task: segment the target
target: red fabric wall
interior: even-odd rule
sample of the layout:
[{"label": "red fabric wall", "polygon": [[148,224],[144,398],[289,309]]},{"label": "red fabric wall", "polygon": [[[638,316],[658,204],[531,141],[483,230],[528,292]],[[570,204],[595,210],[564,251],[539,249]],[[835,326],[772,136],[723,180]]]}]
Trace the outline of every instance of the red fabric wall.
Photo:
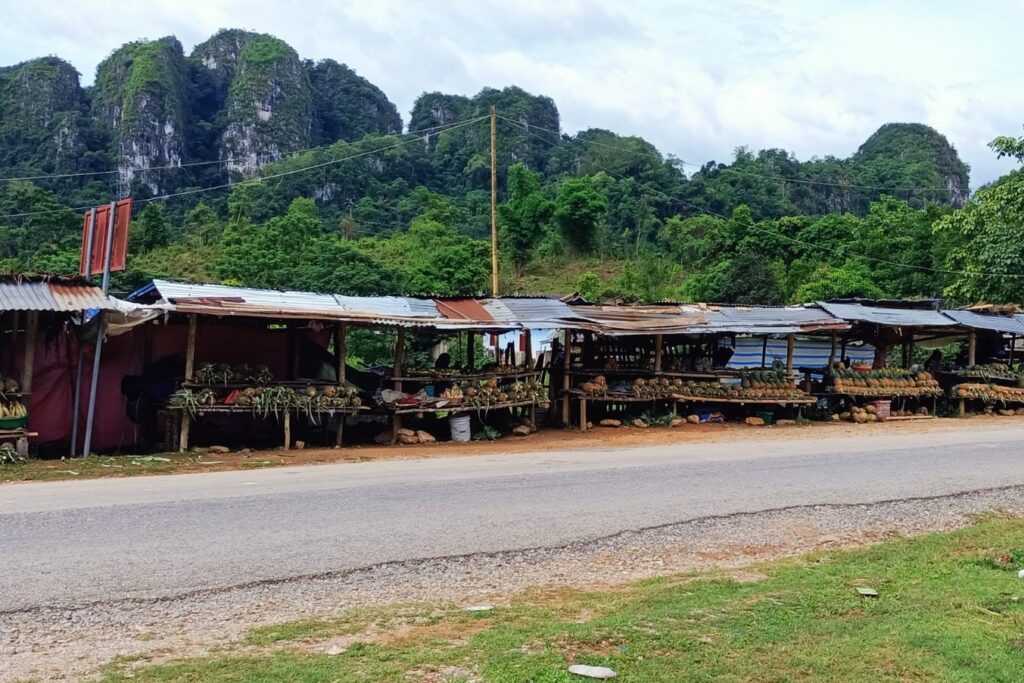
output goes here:
[{"label": "red fabric wall", "polygon": [[[123,335],[106,338],[103,348],[92,444],[96,451],[128,449],[138,443],[139,429],[127,416],[120,383],[125,375],[141,374],[146,359],[146,345],[151,344],[148,363],[176,354],[184,361],[188,324],[183,323],[142,325]],[[36,350],[33,392],[29,406],[29,428],[39,433],[36,443],[70,442],[77,342],[73,332],[67,331],[48,341],[40,333]],[[288,331],[283,329],[270,330],[246,326],[236,326],[201,319],[197,329],[196,366],[208,362],[267,364],[276,378],[287,377]],[[79,444],[84,434],[88,395],[92,372],[94,348],[89,346],[84,355],[82,391],[79,419]],[[15,349],[13,377],[20,378],[23,350]],[[322,346],[326,346],[329,334],[309,332],[309,336]]]}]

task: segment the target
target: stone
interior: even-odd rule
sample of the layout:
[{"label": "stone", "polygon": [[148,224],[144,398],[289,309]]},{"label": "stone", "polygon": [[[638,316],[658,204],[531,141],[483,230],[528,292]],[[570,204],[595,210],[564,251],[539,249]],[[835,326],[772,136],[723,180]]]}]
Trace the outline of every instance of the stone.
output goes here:
[{"label": "stone", "polygon": [[518,436],[527,436],[532,433],[529,427],[525,425],[520,425],[513,428],[512,433]]},{"label": "stone", "polygon": [[621,427],[621,421],[616,419],[603,419],[599,422],[599,426],[613,428],[617,428]]},{"label": "stone", "polygon": [[632,426],[639,428],[648,428],[649,424],[644,420],[640,418],[637,418],[632,421]]},{"label": "stone", "polygon": [[208,453],[215,454],[226,454],[230,452],[230,450],[227,446],[215,445],[214,446],[210,446],[207,450]]},{"label": "stone", "polygon": [[532,433],[539,431],[537,427],[533,422],[533,421],[528,418],[524,418],[521,422],[522,425],[528,427]]},{"label": "stone", "polygon": [[795,425],[797,424],[796,420],[788,419],[780,419],[775,421],[775,425],[786,426]]},{"label": "stone", "polygon": [[588,430],[593,429],[594,425],[594,423],[590,421],[587,421],[586,426],[586,427]]},{"label": "stone", "polygon": [[746,425],[755,426],[764,426],[765,422],[762,418],[758,417],[747,417],[744,421]]},{"label": "stone", "polygon": [[700,417],[697,415],[691,415],[687,416],[686,421],[691,424],[699,424],[700,422]]},{"label": "stone", "polygon": [[392,438],[392,434],[390,430],[385,430],[376,435],[373,439],[375,443],[382,444],[387,444],[391,442]]},{"label": "stone", "polygon": [[416,430],[416,436],[418,437],[419,443],[423,443],[423,444],[436,442],[436,438],[428,432],[423,430]]},{"label": "stone", "polygon": [[399,442],[405,445],[413,445],[419,443],[419,439],[413,431],[412,435],[408,434],[399,433],[398,438]]},{"label": "stone", "polygon": [[588,678],[603,680],[611,679],[616,677],[616,672],[610,668],[597,666],[582,665],[574,664],[568,668],[569,673]]},{"label": "stone", "polygon": [[294,448],[300,450],[305,448],[306,444],[303,440],[298,440],[294,442]]},{"label": "stone", "polygon": [[1017,413],[1013,410],[1005,409],[1001,409],[998,411],[1000,416],[1013,416]]},{"label": "stone", "polygon": [[416,436],[416,431],[407,428],[403,428],[398,430],[398,435],[412,436]]},{"label": "stone", "polygon": [[347,649],[337,644],[333,644],[325,650],[325,654],[329,656],[336,656],[341,654],[345,652]]},{"label": "stone", "polygon": [[687,423],[686,419],[681,417],[676,417],[671,420],[669,424],[670,427],[678,427]]}]

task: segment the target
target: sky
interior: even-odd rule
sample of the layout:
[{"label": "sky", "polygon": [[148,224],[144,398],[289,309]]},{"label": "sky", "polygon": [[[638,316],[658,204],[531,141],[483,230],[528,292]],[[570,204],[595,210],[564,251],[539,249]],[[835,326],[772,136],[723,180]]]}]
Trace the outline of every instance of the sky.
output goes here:
[{"label": "sky", "polygon": [[690,163],[731,160],[737,146],[785,148],[802,160],[816,156],[849,156],[878,126],[891,121],[927,123],[945,135],[971,167],[972,189],[1014,168],[1009,160],[997,160],[987,145],[996,135],[1024,135],[1024,73],[1020,68],[1020,27],[1024,21],[1024,2],[1013,0],[946,1],[806,0],[630,0],[486,0],[435,2],[400,0],[263,1],[259,0],[154,0],[127,2],[63,0],[58,3],[9,3],[0,26],[0,65],[51,54],[68,59],[91,84],[97,63],[123,42],[174,34],[188,50],[221,28],[242,28],[274,34],[291,44],[303,58],[332,58],[348,65],[386,92],[406,120],[418,94],[433,91],[471,95],[486,87],[517,86],[555,99],[565,133],[595,126],[646,138],[664,152]]}]

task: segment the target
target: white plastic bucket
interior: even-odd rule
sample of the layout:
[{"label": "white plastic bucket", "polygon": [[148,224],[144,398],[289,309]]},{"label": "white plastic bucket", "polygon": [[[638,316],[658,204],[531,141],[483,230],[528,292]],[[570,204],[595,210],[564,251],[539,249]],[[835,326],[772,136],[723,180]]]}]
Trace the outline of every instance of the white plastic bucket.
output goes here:
[{"label": "white plastic bucket", "polygon": [[469,415],[452,416],[449,419],[451,435],[451,440],[455,442],[468,442],[471,438],[471,424]]}]

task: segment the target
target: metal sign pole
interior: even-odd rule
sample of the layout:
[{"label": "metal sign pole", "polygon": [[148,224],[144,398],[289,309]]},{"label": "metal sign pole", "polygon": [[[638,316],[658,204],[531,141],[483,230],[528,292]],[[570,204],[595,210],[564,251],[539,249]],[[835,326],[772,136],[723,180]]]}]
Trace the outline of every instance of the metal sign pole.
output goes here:
[{"label": "metal sign pole", "polygon": [[[87,412],[85,437],[83,449],[83,456],[88,457],[91,453],[91,443],[95,412],[95,407],[101,360],[106,324],[105,314],[102,310],[99,315],[96,344],[90,388],[88,408]],[[110,271],[117,203],[113,200],[110,205],[105,247],[104,264],[102,283],[102,292],[105,298],[109,291]]]},{"label": "metal sign pole", "polygon": [[[81,399],[81,388],[83,372],[82,365],[85,357],[80,343],[79,346],[76,367],[76,374],[74,386],[72,427],[70,455],[74,457],[77,453],[79,420]],[[89,210],[89,217],[85,238],[86,250],[83,274],[87,280],[91,278],[91,269],[96,217],[96,208]]]}]

